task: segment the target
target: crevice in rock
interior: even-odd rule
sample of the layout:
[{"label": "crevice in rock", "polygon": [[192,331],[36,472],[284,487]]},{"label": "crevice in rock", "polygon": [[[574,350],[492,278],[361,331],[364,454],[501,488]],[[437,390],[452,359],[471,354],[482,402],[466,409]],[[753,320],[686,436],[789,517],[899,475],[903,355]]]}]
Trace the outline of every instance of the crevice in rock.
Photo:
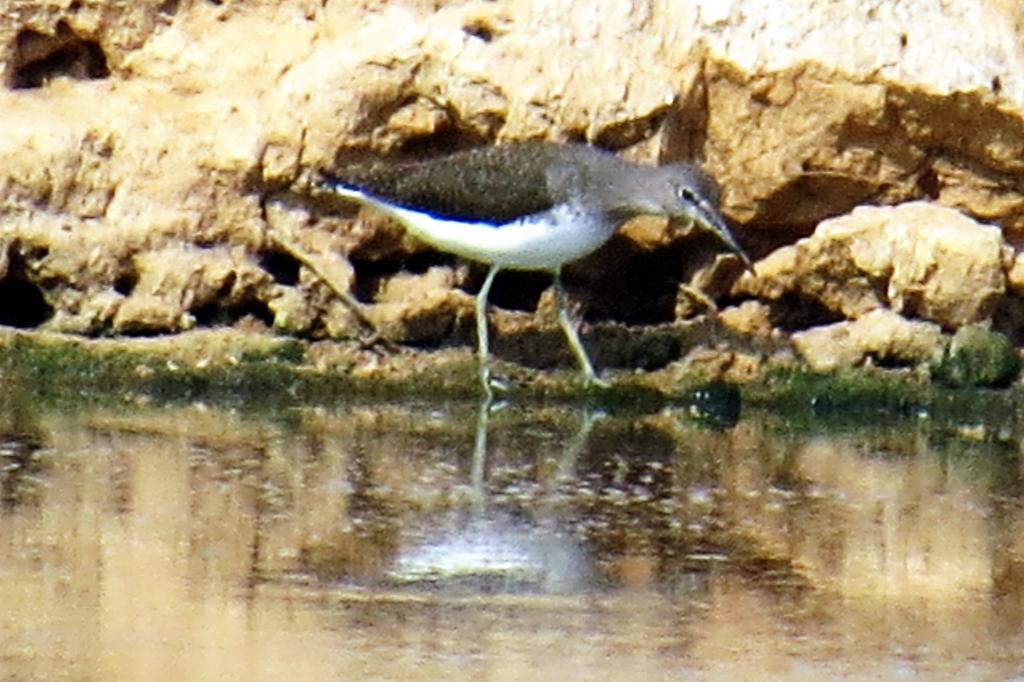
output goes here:
[{"label": "crevice in rock", "polygon": [[869,353],[865,362],[871,366],[886,369],[905,369],[912,368],[920,364],[918,360],[908,357],[901,357],[893,355],[886,355],[875,353]]},{"label": "crevice in rock", "polygon": [[482,146],[490,141],[471,130],[452,124],[442,128],[431,134],[409,139],[402,144],[399,152],[394,156],[398,159],[423,159],[449,155],[455,152]]},{"label": "crevice in rock", "polygon": [[176,327],[172,329],[169,325],[157,325],[144,322],[132,321],[131,322],[119,324],[116,330],[118,335],[126,337],[138,338],[162,336],[173,333],[178,330]]},{"label": "crevice in rock", "polygon": [[215,327],[228,326],[244,318],[249,317],[257,320],[269,327],[273,324],[274,314],[263,301],[253,298],[248,298],[224,306],[219,300],[210,301],[189,311],[194,318],[197,327]]},{"label": "crevice in rock", "polygon": [[24,261],[18,253],[12,253],[5,277],[0,280],[0,325],[26,329],[36,328],[51,318],[55,310],[47,301],[40,287],[26,276]]},{"label": "crevice in rock", "polygon": [[847,213],[857,206],[871,199],[880,190],[870,178],[857,178],[825,170],[808,170],[803,174],[792,178],[788,184],[780,188],[759,207],[758,215],[750,222],[759,226],[784,227],[794,234],[810,234],[819,223],[828,218]]},{"label": "crevice in rock", "polygon": [[596,145],[613,151],[618,151],[639,143],[655,134],[658,129],[662,127],[668,113],[668,107],[658,109],[658,110],[645,117],[632,119],[609,124],[599,131],[594,140]]},{"label": "crevice in rock", "polygon": [[123,296],[129,296],[138,284],[138,274],[133,268],[132,270],[122,273],[114,280],[113,285],[114,291]]},{"label": "crevice in rock", "polygon": [[477,18],[463,25],[463,31],[466,35],[480,40],[485,43],[490,43],[495,37],[497,32],[494,26],[482,18]]},{"label": "crevice in rock", "polygon": [[301,263],[291,255],[283,251],[271,250],[263,252],[260,256],[259,261],[260,267],[269,274],[276,283],[286,286],[296,286],[299,281]]},{"label": "crevice in rock", "polygon": [[[705,256],[710,256],[712,240],[707,240],[707,248],[696,239],[679,240],[650,252],[639,248],[627,239],[616,235],[590,259],[588,264],[579,266],[579,271],[601,272],[601,276],[579,284],[588,299],[586,318],[591,321],[613,321],[629,324],[656,324],[672,322],[675,317],[676,299],[680,283],[689,279],[685,268],[704,262]],[[569,266],[566,281],[571,291],[576,289],[575,266]]]},{"label": "crevice in rock", "polygon": [[813,327],[836,323],[845,319],[842,315],[826,307],[816,300],[803,297],[795,293],[788,293],[781,298],[771,304],[771,323],[773,327],[790,333],[805,330]]},{"label": "crevice in rock", "polygon": [[180,6],[180,0],[166,0],[157,7],[157,12],[161,15],[169,17],[177,14]]},{"label": "crevice in rock", "polygon": [[1024,345],[1024,299],[1013,294],[1008,294],[999,301],[992,316],[992,329],[1003,334],[1017,347]]},{"label": "crevice in rock", "polygon": [[[543,272],[515,271],[509,270],[500,272],[496,278],[489,297],[489,304],[502,309],[529,312],[536,311],[540,297],[553,281],[550,274]],[[475,296],[479,286],[483,281],[485,270],[481,269],[481,275],[472,292]]]},{"label": "crevice in rock", "polygon": [[917,179],[917,189],[924,195],[933,200],[937,200],[941,192],[941,182],[936,171],[933,167],[928,167],[921,172]]},{"label": "crevice in rock", "polygon": [[53,309],[46,301],[40,289],[30,281],[8,277],[0,281],[0,325],[22,328],[35,328],[47,321],[53,314]]},{"label": "crevice in rock", "polygon": [[41,87],[54,78],[63,76],[78,80],[86,80],[107,78],[110,74],[105,53],[97,41],[80,37],[62,20],[57,26],[53,36],[27,28],[20,31],[14,39],[10,49],[7,85],[9,89],[31,89]]},{"label": "crevice in rock", "polygon": [[362,259],[349,257],[354,271],[352,290],[353,295],[359,303],[372,304],[382,282],[400,272],[415,274],[424,274],[432,267],[440,265],[451,265],[455,259],[443,253],[431,251],[424,251],[401,260],[383,259]]}]

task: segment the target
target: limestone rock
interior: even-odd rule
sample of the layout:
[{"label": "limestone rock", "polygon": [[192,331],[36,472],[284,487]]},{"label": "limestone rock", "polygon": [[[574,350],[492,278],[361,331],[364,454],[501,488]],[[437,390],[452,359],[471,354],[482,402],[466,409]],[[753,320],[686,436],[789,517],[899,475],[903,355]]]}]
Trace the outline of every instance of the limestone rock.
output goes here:
[{"label": "limestone rock", "polygon": [[1013,293],[1019,296],[1024,295],[1024,253],[1019,252],[1014,256],[1007,274],[1007,287]]},{"label": "limestone rock", "polygon": [[[1024,266],[1009,267],[997,234],[936,207],[896,209],[891,219],[857,211],[796,246],[785,246],[820,223],[864,203],[893,204],[925,199],[1001,226],[1016,243],[1024,226],[1024,56],[1020,49],[1024,6],[1007,2],[888,0],[867,4],[793,0],[756,4],[709,0],[509,2],[188,2],[101,0],[54,2],[20,0],[0,17],[0,66],[8,89],[0,91],[0,157],[0,293],[30,291],[41,304],[35,313],[0,319],[48,320],[52,328],[82,332],[170,332],[189,327],[198,305],[207,318],[227,323],[254,308],[292,334],[350,334],[351,316],[306,274],[281,279],[270,233],[281,211],[309,249],[350,261],[351,287],[360,288],[360,264],[400,261],[422,247],[396,237],[393,224],[305,202],[288,192],[305,173],[370,154],[423,155],[462,146],[536,137],[594,142],[646,163],[696,158],[721,182],[726,215],[740,224],[740,240],[771,253],[759,263],[759,281],[747,280],[735,293],[774,301],[790,293],[819,303],[835,316],[854,318],[885,307],[952,327],[987,318],[1007,288],[1024,293]],[[652,278],[628,296],[640,302],[665,298],[691,274],[695,254],[658,223],[638,221],[621,235],[636,261],[650,258]],[[416,286],[397,290],[380,311],[404,338],[433,338],[467,308],[464,293],[430,285],[432,299]],[[635,323],[626,307],[593,300],[592,310],[615,311],[610,322]],[[671,299],[659,316],[645,313],[643,323],[673,322]],[[589,273],[592,280],[614,270],[614,252]],[[172,253],[179,272],[156,275],[159,260]],[[598,280],[594,296],[626,297]]]},{"label": "limestone rock", "polygon": [[[307,292],[295,287],[279,287],[277,295],[270,299],[267,304],[274,317],[274,327],[284,332],[300,335],[309,333],[315,328],[320,311],[317,307],[311,304]],[[345,335],[338,332],[337,336],[344,337]]]},{"label": "limestone rock", "polygon": [[437,342],[449,336],[458,318],[463,315],[472,315],[472,300],[468,295],[455,289],[455,274],[450,268],[434,267],[423,276],[397,275],[391,278],[383,285],[375,298],[375,303],[367,308],[367,315],[386,338],[403,342]]},{"label": "limestone rock", "polygon": [[771,335],[772,327],[769,306],[759,301],[746,301],[739,305],[727,308],[718,312],[717,319],[723,326],[740,334],[751,337],[767,337]]},{"label": "limestone rock", "polygon": [[859,207],[846,216],[823,222],[812,236],[778,250],[757,264],[757,276],[747,276],[737,285],[740,291],[776,301],[789,293],[813,301],[846,318],[858,318],[873,310],[888,308],[910,317],[924,318],[950,329],[989,318],[1006,291],[1005,269],[1009,269],[1010,255],[998,228],[981,225],[954,210],[926,202],[913,202],[896,207]]},{"label": "limestone rock", "polygon": [[1024,101],[1024,56],[1018,51],[1024,8],[1015,2],[956,2],[939,5],[925,0],[865,4],[783,0],[757,5],[699,0],[696,13],[703,28],[715,28],[703,35],[708,48],[706,153],[710,167],[726,187],[732,215],[742,221],[787,230],[797,226],[811,227],[825,217],[841,214],[862,203],[897,203],[927,197],[1018,231],[1024,226],[1024,197],[1018,180],[1024,168],[1024,141],[1021,112]]},{"label": "limestone rock", "polygon": [[915,365],[931,361],[940,357],[943,346],[943,336],[940,328],[932,323],[908,320],[892,311],[880,309],[868,313],[858,319],[814,328],[793,335],[793,344],[803,359],[816,371],[828,371],[860,365],[869,357],[887,364]]},{"label": "limestone rock", "polygon": [[136,282],[111,322],[116,332],[147,333],[169,329],[179,331],[191,328],[195,323],[195,316],[202,311],[218,311],[244,306],[258,299],[261,290],[270,284],[270,276],[248,260],[242,252],[222,248],[201,250],[170,247],[161,251],[145,253],[135,259]]}]

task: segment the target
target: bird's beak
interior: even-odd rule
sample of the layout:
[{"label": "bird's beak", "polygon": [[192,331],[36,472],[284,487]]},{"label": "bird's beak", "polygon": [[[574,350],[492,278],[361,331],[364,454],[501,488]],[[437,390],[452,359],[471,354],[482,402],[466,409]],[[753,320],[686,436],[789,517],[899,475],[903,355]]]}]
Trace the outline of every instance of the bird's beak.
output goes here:
[{"label": "bird's beak", "polygon": [[733,236],[720,212],[709,201],[699,197],[694,203],[685,202],[683,208],[686,217],[699,227],[714,234],[734,253],[739,257],[747,270],[753,272],[753,264],[748,256],[738,243]]}]

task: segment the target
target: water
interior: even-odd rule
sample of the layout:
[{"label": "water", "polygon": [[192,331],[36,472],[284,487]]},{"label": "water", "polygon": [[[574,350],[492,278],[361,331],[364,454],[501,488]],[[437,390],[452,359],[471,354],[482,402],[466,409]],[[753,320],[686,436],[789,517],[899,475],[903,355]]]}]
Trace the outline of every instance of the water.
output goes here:
[{"label": "water", "polygon": [[548,680],[1020,678],[1024,664],[1024,522],[1019,446],[1012,438],[966,428],[940,431],[913,419],[879,428],[793,432],[779,416],[750,414],[733,426],[708,427],[674,411],[630,418],[562,407],[527,408],[512,405],[482,414],[474,404],[357,404],[263,412],[195,405],[52,410],[8,401],[0,414],[0,678],[14,680]]}]

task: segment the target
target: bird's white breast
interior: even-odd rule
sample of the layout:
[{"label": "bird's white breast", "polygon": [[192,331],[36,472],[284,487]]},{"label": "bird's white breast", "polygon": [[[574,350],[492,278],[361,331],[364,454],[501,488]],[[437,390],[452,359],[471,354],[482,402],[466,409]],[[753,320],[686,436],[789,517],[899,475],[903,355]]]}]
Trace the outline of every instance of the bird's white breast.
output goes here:
[{"label": "bird's white breast", "polygon": [[554,270],[566,263],[580,258],[594,251],[609,238],[617,226],[601,211],[578,202],[560,205],[550,210],[534,214],[500,225],[483,222],[463,222],[435,216],[428,213],[392,205],[356,189],[336,186],[334,190],[337,194],[370,206],[388,215],[404,226],[409,232],[437,249],[475,261],[497,264],[503,268],[526,270]]}]

